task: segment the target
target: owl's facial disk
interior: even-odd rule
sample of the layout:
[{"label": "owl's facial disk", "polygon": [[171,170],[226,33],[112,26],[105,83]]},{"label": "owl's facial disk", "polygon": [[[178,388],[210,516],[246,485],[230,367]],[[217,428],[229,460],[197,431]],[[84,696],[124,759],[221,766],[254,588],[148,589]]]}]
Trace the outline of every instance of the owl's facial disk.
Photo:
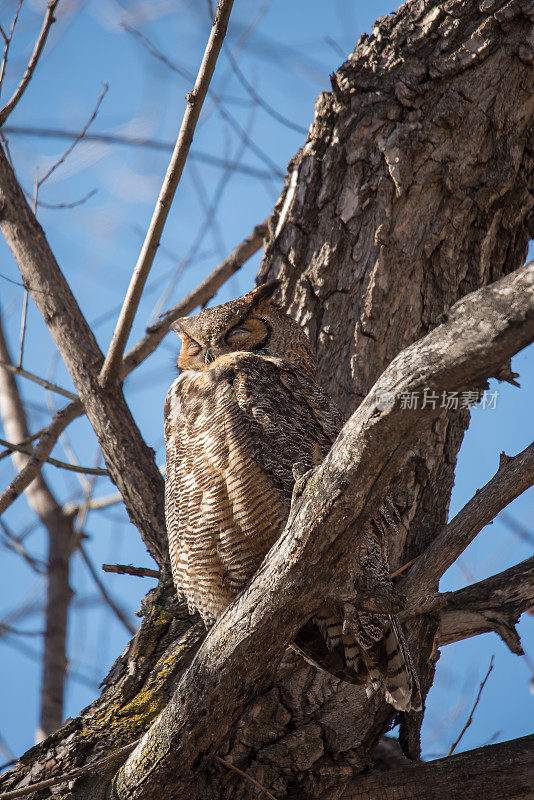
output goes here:
[{"label": "owl's facial disk", "polygon": [[182,346],[178,360],[177,365],[180,370],[192,369],[196,371],[205,370],[217,357],[238,351],[255,351],[267,346],[271,335],[271,328],[267,320],[258,316],[251,315],[246,317],[222,335],[211,337],[209,331],[201,337],[197,335],[197,339],[193,339],[187,332],[185,321],[178,332],[182,340]]}]

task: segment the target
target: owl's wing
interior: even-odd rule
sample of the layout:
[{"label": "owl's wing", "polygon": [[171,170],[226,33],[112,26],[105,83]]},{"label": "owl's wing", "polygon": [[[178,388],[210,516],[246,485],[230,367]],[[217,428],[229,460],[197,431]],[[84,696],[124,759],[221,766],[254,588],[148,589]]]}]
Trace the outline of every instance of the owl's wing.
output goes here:
[{"label": "owl's wing", "polygon": [[165,496],[167,525],[173,575],[178,591],[187,598],[190,608],[198,610],[209,626],[250,579],[285,525],[289,511],[294,480],[292,467],[297,461],[310,468],[322,461],[341,426],[342,418],[332,402],[305,373],[281,359],[249,353],[235,353],[218,359],[203,372],[182,373],[172,386],[167,397],[165,412],[165,435],[167,451],[167,472]]}]

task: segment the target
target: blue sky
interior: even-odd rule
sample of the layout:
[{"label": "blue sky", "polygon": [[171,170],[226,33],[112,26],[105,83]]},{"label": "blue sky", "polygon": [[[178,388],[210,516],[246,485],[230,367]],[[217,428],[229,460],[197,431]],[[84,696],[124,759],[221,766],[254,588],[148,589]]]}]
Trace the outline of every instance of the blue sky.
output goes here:
[{"label": "blue sky", "polygon": [[[134,2],[64,0],[44,56],[26,94],[10,121],[11,125],[79,131],[90,116],[105,83],[110,85],[91,132],[143,137],[172,144],[183,112],[185,92],[192,88],[186,73],[196,71],[209,30],[208,2],[157,0]],[[222,108],[208,96],[188,162],[129,342],[137,341],[169,291],[168,306],[189,291],[269,212],[279,195],[287,162],[303,142],[303,133],[280,123],[255,105],[236,78],[223,51],[213,89],[223,99]],[[88,320],[95,324],[100,345],[106,350],[168,160],[166,152],[83,142],[41,188],[39,198],[49,204],[71,203],[98,189],[88,201],[70,210],[39,207],[38,215],[61,266]],[[308,129],[318,91],[330,89],[328,77],[378,16],[393,10],[390,4],[343,0],[258,3],[236,0],[227,41],[247,79],[272,107],[299,128]],[[464,723],[493,653],[496,662],[473,722],[459,750],[532,732],[534,697],[528,692],[531,672],[526,661],[510,654],[496,635],[490,634],[442,649],[437,680],[430,694],[424,728],[424,751],[429,757],[444,754]],[[496,472],[500,451],[513,455],[532,441],[533,348],[516,356],[514,368],[521,376],[521,390],[501,383],[496,410],[476,409],[461,451],[451,506],[452,515]],[[70,679],[67,687],[66,715],[74,716],[96,696],[99,682],[130,636],[103,608],[81,558],[74,556],[72,580],[75,597],[69,632]],[[32,745],[38,712],[40,637],[0,637],[0,735],[16,755]],[[166,390],[173,378],[176,343],[171,337],[126,383],[127,400],[146,439],[163,463],[162,407]],[[442,589],[456,588],[504,569],[531,555],[531,548],[499,520],[487,527],[443,578]],[[151,559],[119,504],[104,512],[90,514],[85,528],[88,550],[94,563],[119,562],[151,567]],[[27,603],[42,604],[43,583],[18,557],[0,545],[0,621]],[[22,186],[31,192],[37,174],[43,175],[70,142],[12,134],[7,137]],[[72,385],[35,307],[30,303],[24,366],[67,387]],[[16,349],[23,293],[16,266],[4,243],[0,241],[0,300],[12,348]],[[9,67],[6,93],[13,88],[22,71],[41,18],[43,3],[31,0],[23,8]],[[102,575],[107,588],[132,616],[152,581],[117,575]],[[67,435],[80,463],[93,464],[96,452],[95,439],[83,418],[70,425]],[[21,386],[33,430],[46,423],[52,398],[27,383]],[[79,498],[82,488],[76,476],[47,467],[45,473],[62,501]],[[218,303],[250,289],[259,264],[258,255],[218,293]],[[6,522],[17,535],[33,523],[33,515],[22,498],[6,513]],[[509,507],[514,520],[528,528],[533,516],[534,500],[532,489]],[[519,625],[525,648],[534,662],[534,619],[525,615]],[[42,615],[30,611],[12,623],[32,634],[42,629]],[[44,533],[38,527],[24,540],[33,555],[44,556]],[[139,30],[172,63],[173,69],[149,53],[131,29]],[[239,163],[241,170],[231,173],[202,161],[203,154]],[[6,485],[14,474],[9,460],[0,461],[0,485]],[[7,24],[16,3],[0,1],[0,23]],[[206,207],[214,206],[216,223],[206,230],[203,222]],[[97,480],[96,497],[114,490],[106,479]],[[54,453],[59,459],[69,456],[62,441]]]}]

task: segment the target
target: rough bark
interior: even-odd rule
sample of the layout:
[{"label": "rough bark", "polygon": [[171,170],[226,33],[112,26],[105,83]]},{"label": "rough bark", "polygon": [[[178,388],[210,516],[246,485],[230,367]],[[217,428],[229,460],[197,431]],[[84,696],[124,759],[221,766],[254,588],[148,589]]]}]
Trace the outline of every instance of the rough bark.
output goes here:
[{"label": "rough bark", "polygon": [[[348,413],[356,408],[383,370],[403,348],[433,328],[459,297],[521,266],[533,226],[531,129],[534,103],[532,95],[532,0],[476,3],[453,0],[441,4],[417,0],[375,26],[334,79],[335,93],[321,94],[306,145],[291,162],[285,188],[270,226],[270,238],[259,279],[280,277],[283,303],[307,328],[318,349],[321,381]],[[378,702],[370,708],[359,690],[324,675],[291,654],[285,657],[272,684],[252,703],[230,733],[220,753],[263,783],[280,799],[285,796],[338,798],[352,775],[368,765],[376,741],[392,720],[393,711]],[[18,773],[1,783],[6,788],[87,762],[137,738],[165,705],[202,632],[173,616],[172,591],[161,586],[152,596],[141,631],[117,663],[103,695],[82,716],[26,756]],[[445,522],[456,457],[468,414],[442,412],[421,431],[392,494],[404,518],[398,541],[390,543],[392,569],[421,552]],[[214,762],[199,775],[196,790],[199,797],[249,798],[251,785]],[[424,615],[409,628],[410,645],[417,658],[425,692],[433,681],[435,620]],[[75,383],[92,421],[108,408],[89,377]],[[403,726],[404,747],[416,754],[419,718]],[[126,504],[140,502],[147,480],[139,478],[139,493],[128,486]],[[53,319],[51,323],[71,365],[77,366]],[[155,512],[153,504],[140,524],[144,537]],[[119,485],[119,478],[120,464],[107,463]],[[173,775],[164,790],[175,795]],[[96,782],[87,797],[99,797]],[[97,419],[97,436],[107,436]],[[120,438],[121,453],[132,453]],[[74,796],[84,797],[83,781]],[[123,406],[110,419],[115,426]]]},{"label": "rough bark", "polygon": [[515,627],[521,614],[534,606],[534,556],[500,574],[457,591],[441,595],[439,605],[439,625],[436,638],[437,647],[493,630],[500,636],[511,651],[519,655],[524,654]]},{"label": "rough bark", "polygon": [[342,796],[342,800],[396,800],[401,797],[405,800],[476,800],[483,796],[485,800],[527,800],[534,796],[534,735],[515,740],[484,747],[447,758],[417,765],[394,769],[386,773],[376,773],[357,777]]}]

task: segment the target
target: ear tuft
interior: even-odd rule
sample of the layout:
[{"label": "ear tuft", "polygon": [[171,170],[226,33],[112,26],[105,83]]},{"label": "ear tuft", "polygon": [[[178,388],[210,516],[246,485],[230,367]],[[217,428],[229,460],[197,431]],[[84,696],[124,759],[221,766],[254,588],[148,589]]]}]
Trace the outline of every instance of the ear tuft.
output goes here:
[{"label": "ear tuft", "polygon": [[272,280],[255,288],[251,293],[254,304],[256,306],[272,297],[272,296],[281,284],[279,280]]},{"label": "ear tuft", "polygon": [[184,321],[188,318],[179,318],[173,321],[169,327],[170,330],[175,331],[178,335],[182,336],[185,332],[183,326]]}]

